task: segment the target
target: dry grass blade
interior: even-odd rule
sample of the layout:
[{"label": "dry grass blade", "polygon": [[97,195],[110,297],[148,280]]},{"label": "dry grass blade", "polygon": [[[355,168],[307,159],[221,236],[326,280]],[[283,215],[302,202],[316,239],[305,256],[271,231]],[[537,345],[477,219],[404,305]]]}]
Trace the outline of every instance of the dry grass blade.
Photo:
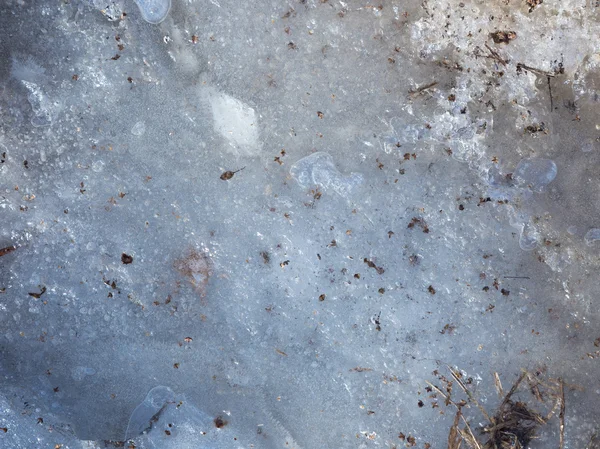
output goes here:
[{"label": "dry grass blade", "polygon": [[503,387],[502,386],[501,381],[497,372],[494,372],[494,379],[495,385],[498,395],[499,398],[502,399],[504,395]]},{"label": "dry grass blade", "polygon": [[449,433],[448,438],[448,449],[459,449],[461,445],[462,441],[459,428],[458,426],[462,412],[459,407],[455,416],[454,421]]},{"label": "dry grass blade", "polygon": [[[476,449],[481,449],[481,447],[474,434],[464,416],[461,415],[461,418],[463,421],[472,441],[472,443],[470,443],[470,439],[465,440],[470,444],[473,444]],[[461,437],[462,435],[464,440],[463,432],[464,433],[466,432],[462,431],[461,431]]]},{"label": "dry grass blade", "polygon": [[445,398],[445,405],[447,406],[451,404],[457,406],[455,407],[459,407],[451,400],[450,396],[445,393],[438,387],[428,381],[426,381],[427,384],[434,389],[441,395]]},{"label": "dry grass blade", "polygon": [[528,372],[524,371],[523,371],[515,383],[514,383],[509,392],[505,397],[502,404],[501,403],[500,409],[502,409],[510,399],[511,397],[516,391],[520,384],[526,376]]},{"label": "dry grass blade", "polygon": [[474,403],[479,409],[483,415],[488,421],[492,422],[489,416],[483,407],[479,403],[475,397],[472,394],[466,387],[458,375],[452,368],[448,366],[452,376],[459,385],[467,395],[470,401]]},{"label": "dry grass blade", "polygon": [[[458,409],[448,436],[448,449],[456,449],[463,440],[468,449],[522,449],[527,448],[536,435],[539,428],[547,423],[549,418],[559,410],[558,415],[560,422],[560,444],[559,449],[564,449],[565,412],[564,383],[561,379],[542,379],[523,370],[508,392],[504,395],[504,390],[498,373],[493,373],[495,387],[501,402],[493,415],[487,413],[462,380],[462,375],[448,366],[453,380],[460,386],[467,396],[468,401],[454,402],[439,388],[427,383],[446,399],[446,403],[453,405]],[[480,430],[487,439],[481,440],[476,437],[462,411],[462,407],[468,407],[469,404],[475,404],[488,421]],[[513,398],[518,391],[523,392],[529,391],[532,396],[531,400],[538,400],[545,408],[554,407],[545,420],[543,414],[531,408],[528,403]],[[596,436],[593,436],[589,444],[595,444],[586,449],[600,449],[600,444],[596,444]],[[458,427],[460,419],[464,424],[463,428]],[[522,383],[526,378],[527,384]]]},{"label": "dry grass blade", "polygon": [[409,95],[409,97],[414,98],[418,95],[436,86],[439,82],[435,81],[428,84],[415,89],[411,89],[408,91]]},{"label": "dry grass blade", "polygon": [[591,437],[586,447],[586,449],[600,449],[600,437],[599,437],[597,432],[596,431]]},{"label": "dry grass blade", "polygon": [[467,427],[468,433],[466,430],[460,429],[459,430],[459,431],[463,441],[464,440],[471,449],[481,449],[481,447],[474,435],[469,427]]}]

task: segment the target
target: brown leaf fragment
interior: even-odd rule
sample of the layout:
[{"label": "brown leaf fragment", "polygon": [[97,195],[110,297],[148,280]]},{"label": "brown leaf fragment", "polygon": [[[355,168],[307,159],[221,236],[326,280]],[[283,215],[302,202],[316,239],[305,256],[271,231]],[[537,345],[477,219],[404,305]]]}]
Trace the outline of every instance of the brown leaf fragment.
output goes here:
[{"label": "brown leaf fragment", "polygon": [[223,419],[223,417],[221,416],[217,416],[213,421],[214,424],[216,428],[221,428],[225,427],[228,423],[228,421]]},{"label": "brown leaf fragment", "polygon": [[448,449],[459,449],[460,447],[462,438],[460,434],[459,427],[459,423],[461,416],[461,410],[459,407],[455,416],[454,421],[449,433],[448,438]]},{"label": "brown leaf fragment", "polygon": [[505,43],[507,44],[511,42],[509,41],[515,40],[517,36],[516,32],[512,31],[495,31],[497,32],[490,33],[490,37],[493,39],[494,43]]},{"label": "brown leaf fragment", "polygon": [[237,173],[245,168],[246,167],[242,167],[242,168],[235,171],[225,171],[225,172],[221,174],[220,179],[225,181],[229,180]]},{"label": "brown leaf fragment", "polygon": [[7,247],[0,249],[0,257],[5,255],[17,249],[17,247],[15,246],[11,246]]},{"label": "brown leaf fragment", "polygon": [[41,298],[41,297],[47,290],[45,286],[41,286],[40,289],[40,293],[28,293],[28,295],[33,297],[37,299]]},{"label": "brown leaf fragment", "polygon": [[378,274],[382,275],[385,271],[385,269],[381,267],[379,267],[372,261],[366,258],[365,257],[363,261],[368,265],[368,267],[372,268],[376,270]]}]

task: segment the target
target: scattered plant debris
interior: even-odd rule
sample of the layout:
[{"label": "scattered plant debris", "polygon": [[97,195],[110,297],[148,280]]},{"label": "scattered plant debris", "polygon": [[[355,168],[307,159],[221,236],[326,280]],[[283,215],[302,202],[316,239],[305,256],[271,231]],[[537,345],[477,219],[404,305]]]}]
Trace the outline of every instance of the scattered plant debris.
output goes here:
[{"label": "scattered plant debris", "polygon": [[[434,370],[434,372],[445,385],[444,389],[427,382],[431,391],[434,390],[445,399],[445,404],[454,406],[457,411],[448,435],[448,449],[460,449],[464,444],[471,449],[525,449],[536,436],[540,428],[548,423],[558,410],[559,429],[559,449],[564,449],[565,400],[564,395],[564,383],[562,379],[543,378],[540,369],[534,374],[523,370],[509,391],[505,394],[498,374],[494,372],[494,381],[497,392],[502,401],[493,414],[487,412],[468,387],[469,383],[460,372],[449,367],[452,381]],[[486,422],[476,433],[471,426],[462,409],[474,406],[479,410]],[[452,398],[453,384],[457,384],[467,396],[466,400],[457,400]],[[513,399],[517,391],[522,392],[528,391],[531,398],[529,402]],[[546,412],[538,411],[530,404],[535,401]]]},{"label": "scattered plant debris", "polygon": [[416,217],[413,217],[407,226],[407,228],[412,229],[417,225],[422,229],[424,233],[429,233],[430,231],[428,226],[424,220],[420,218]]},{"label": "scattered plant debris", "polygon": [[526,3],[529,7],[529,13],[533,12],[533,11],[535,8],[543,3],[543,0],[526,0]]}]

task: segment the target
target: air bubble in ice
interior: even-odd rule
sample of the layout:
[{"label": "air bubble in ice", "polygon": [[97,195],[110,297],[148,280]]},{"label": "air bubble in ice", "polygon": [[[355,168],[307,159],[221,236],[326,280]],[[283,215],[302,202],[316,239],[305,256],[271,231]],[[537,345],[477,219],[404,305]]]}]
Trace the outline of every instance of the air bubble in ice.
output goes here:
[{"label": "air bubble in ice", "polygon": [[330,154],[323,152],[316,152],[297,161],[290,169],[291,174],[301,186],[306,188],[317,185],[326,190],[330,188],[339,194],[345,196],[351,193],[355,188],[361,184],[363,180],[362,175],[355,173],[345,176],[335,167],[333,160]]},{"label": "air bubble in ice", "polygon": [[141,121],[139,121],[131,128],[131,133],[136,136],[141,136],[145,133],[146,129],[145,123]]},{"label": "air bubble in ice", "polygon": [[151,429],[153,421],[157,416],[170,402],[174,402],[175,397],[174,393],[170,388],[163,386],[157,386],[149,391],[144,401],[134,409],[129,420],[124,441],[134,438]]},{"label": "air bubble in ice", "polygon": [[536,248],[538,243],[539,238],[539,234],[532,225],[526,223],[522,226],[520,235],[519,240],[519,245],[522,250],[526,251],[530,251]]},{"label": "air bubble in ice", "polygon": [[34,115],[31,120],[32,125],[36,127],[50,126],[52,122],[52,118],[50,112],[50,103],[48,99],[36,83],[26,81],[22,80],[23,83],[30,92],[27,98],[32,108]]},{"label": "air bubble in ice", "polygon": [[91,376],[95,374],[96,373],[95,369],[88,367],[78,366],[73,369],[71,374],[73,379],[76,381],[81,381],[87,376]]},{"label": "air bubble in ice", "polygon": [[513,175],[514,178],[530,186],[534,190],[539,192],[546,186],[554,180],[557,174],[557,166],[551,159],[531,158],[527,158],[521,160],[518,164]]},{"label": "air bubble in ice", "polygon": [[600,228],[592,228],[585,234],[584,239],[585,243],[590,246],[600,239]]},{"label": "air bubble in ice", "polygon": [[171,5],[171,0],[134,0],[138,6],[144,20],[152,24],[156,24],[161,23],[165,19],[169,12]]}]

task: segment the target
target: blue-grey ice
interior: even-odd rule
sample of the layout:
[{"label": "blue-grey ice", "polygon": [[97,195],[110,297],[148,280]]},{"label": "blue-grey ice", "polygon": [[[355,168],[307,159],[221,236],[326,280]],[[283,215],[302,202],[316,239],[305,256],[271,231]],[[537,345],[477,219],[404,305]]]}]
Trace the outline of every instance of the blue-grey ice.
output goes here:
[{"label": "blue-grey ice", "polygon": [[152,24],[158,24],[162,22],[167,16],[171,7],[171,0],[134,0],[139,8],[143,18],[148,22]]},{"label": "blue-grey ice", "polygon": [[[598,292],[600,234],[599,7],[596,0],[431,1],[211,0],[4,0],[0,6],[0,449],[106,449],[117,446],[141,449],[373,449],[446,447],[456,409],[470,389],[491,417],[498,416],[497,371],[506,394],[525,368],[529,373],[511,400],[525,402],[544,416],[555,410],[535,442],[519,442],[522,447],[560,447],[560,407],[539,400],[561,395],[540,391],[564,379],[564,448],[586,448],[600,423],[599,361],[600,311]],[[478,428],[490,425],[471,402],[461,408],[460,438],[468,421],[476,438],[486,439]],[[467,439],[451,447],[478,447]],[[447,364],[461,371],[456,379],[449,374]]]}]

